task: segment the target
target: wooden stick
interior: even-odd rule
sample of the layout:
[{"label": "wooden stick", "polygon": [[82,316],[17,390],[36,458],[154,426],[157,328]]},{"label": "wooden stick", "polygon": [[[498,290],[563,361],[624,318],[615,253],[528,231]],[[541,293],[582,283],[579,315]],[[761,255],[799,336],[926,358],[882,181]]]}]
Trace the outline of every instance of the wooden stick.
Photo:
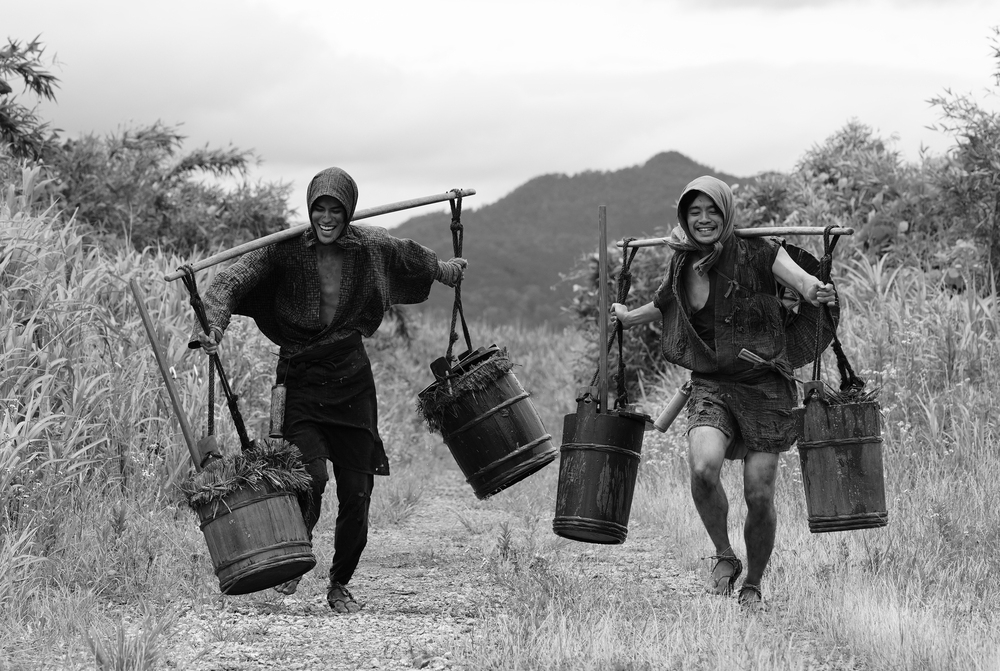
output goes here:
[{"label": "wooden stick", "polygon": [[608,413],[608,354],[607,350],[608,334],[608,320],[609,308],[607,292],[608,281],[607,262],[608,264],[606,206],[602,205],[599,208],[599,321],[600,352],[598,380],[598,394],[599,412]]},{"label": "wooden stick", "polygon": [[[192,264],[193,270],[198,271],[271,244],[293,238],[303,233],[309,228],[311,224],[302,224],[234,247]],[[376,216],[467,196],[476,195],[476,189],[456,189],[445,193],[426,196],[365,209],[356,212],[352,221],[356,221]],[[183,277],[184,273],[178,270],[164,276],[165,281],[173,281]]]},{"label": "wooden stick", "polygon": [[146,299],[134,277],[129,282],[130,289],[137,304],[142,322],[148,337],[171,402],[180,425],[182,434],[186,443],[196,471],[201,471],[201,465],[202,457],[197,445],[187,417],[184,412],[178,391],[170,374],[168,366],[146,306]]},{"label": "wooden stick", "polygon": [[[744,238],[795,235],[824,235],[824,228],[804,226],[802,227],[764,227],[740,229],[735,229],[735,235]],[[629,242],[628,247],[643,247],[666,246],[668,238],[662,237],[660,238],[640,239]],[[855,231],[851,228],[842,228],[838,227],[830,230],[830,235],[853,235]],[[623,240],[616,243],[619,248],[623,246]]]}]

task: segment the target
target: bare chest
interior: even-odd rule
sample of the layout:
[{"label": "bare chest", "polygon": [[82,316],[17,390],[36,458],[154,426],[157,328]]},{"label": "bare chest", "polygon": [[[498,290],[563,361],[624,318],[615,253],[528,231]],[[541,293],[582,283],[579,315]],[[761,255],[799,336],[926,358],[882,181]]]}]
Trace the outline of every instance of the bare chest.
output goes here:
[{"label": "bare chest", "polygon": [[698,311],[706,305],[710,295],[711,281],[708,275],[699,275],[693,267],[693,263],[690,262],[685,265],[683,272],[683,285],[688,303],[693,311]]},{"label": "bare chest", "polygon": [[340,292],[342,284],[344,260],[344,250],[336,246],[317,246],[317,263],[320,287],[320,321],[325,326],[332,322],[340,303]]}]

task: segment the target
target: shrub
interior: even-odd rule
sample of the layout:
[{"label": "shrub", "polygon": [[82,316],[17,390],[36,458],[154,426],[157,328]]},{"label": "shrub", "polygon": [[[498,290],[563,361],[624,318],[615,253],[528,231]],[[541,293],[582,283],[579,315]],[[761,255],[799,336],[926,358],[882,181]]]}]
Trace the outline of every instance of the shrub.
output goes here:
[{"label": "shrub", "polygon": [[221,245],[227,246],[283,229],[286,225],[288,212],[286,202],[291,187],[285,184],[243,184],[231,189],[197,180],[198,176],[221,178],[246,176],[253,154],[233,147],[222,149],[205,147],[186,153],[181,153],[184,137],[173,127],[158,122],[148,127],[129,128],[101,137],[91,134],[63,142],[46,154],[46,161],[57,178],[54,192],[69,210],[90,229],[92,238],[103,241],[126,240],[135,248],[157,247],[186,255],[196,248],[213,249]]},{"label": "shrub", "polygon": [[8,38],[7,46],[0,48],[0,143],[6,143],[11,154],[16,158],[38,158],[48,146],[55,142],[55,132],[49,128],[49,124],[39,119],[34,108],[30,108],[18,102],[7,79],[13,76],[23,80],[25,88],[39,98],[54,101],[58,79],[44,69],[42,61],[44,49],[37,37],[27,44]]}]

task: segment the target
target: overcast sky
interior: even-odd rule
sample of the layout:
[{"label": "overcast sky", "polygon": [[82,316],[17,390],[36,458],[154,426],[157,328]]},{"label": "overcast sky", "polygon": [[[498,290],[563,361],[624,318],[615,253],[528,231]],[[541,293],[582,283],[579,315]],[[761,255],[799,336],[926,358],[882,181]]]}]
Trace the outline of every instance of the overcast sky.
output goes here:
[{"label": "overcast sky", "polygon": [[[789,171],[804,152],[855,118],[886,136],[899,136],[895,147],[912,160],[922,145],[939,154],[952,144],[950,137],[925,128],[939,119],[927,100],[947,90],[972,94],[993,110],[1000,106],[984,92],[992,88],[991,27],[1000,24],[1000,0],[749,0],[507,0],[503,1],[177,0],[38,0],[6,3],[0,17],[1,37],[29,40],[39,34],[61,80],[57,104],[43,107],[44,116],[69,135],[154,123],[180,124],[191,145],[235,146],[256,151],[263,160],[253,178],[291,182],[295,188],[292,205],[303,215],[305,187],[314,173],[333,164],[348,170],[360,184],[359,209],[457,188],[477,188],[467,208],[492,203],[532,177],[544,174],[618,169],[643,163],[661,151],[677,150],[710,167],[744,177],[766,170]],[[418,212],[384,216],[370,222],[391,226]]]}]

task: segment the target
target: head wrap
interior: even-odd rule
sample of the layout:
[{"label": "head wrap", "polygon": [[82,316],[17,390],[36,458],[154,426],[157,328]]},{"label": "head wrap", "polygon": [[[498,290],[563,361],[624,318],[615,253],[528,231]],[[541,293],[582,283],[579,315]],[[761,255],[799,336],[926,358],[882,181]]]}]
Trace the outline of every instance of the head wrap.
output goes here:
[{"label": "head wrap", "polygon": [[345,171],[336,167],[332,167],[319,172],[311,181],[307,190],[307,217],[311,212],[314,201],[323,196],[331,196],[341,203],[347,212],[347,222],[351,221],[354,215],[358,196],[358,188],[353,178]]},{"label": "head wrap", "polygon": [[[732,191],[726,183],[714,177],[708,176],[701,176],[690,182],[685,188],[678,202],[677,211],[677,218],[684,235],[667,241],[672,250],[700,252],[704,257],[693,265],[698,274],[706,273],[718,260],[726,243],[734,237],[736,214]],[[696,242],[691,235],[687,217],[687,208],[700,192],[707,195],[721,211],[723,216],[723,226],[721,234],[715,243],[708,245]]]}]

